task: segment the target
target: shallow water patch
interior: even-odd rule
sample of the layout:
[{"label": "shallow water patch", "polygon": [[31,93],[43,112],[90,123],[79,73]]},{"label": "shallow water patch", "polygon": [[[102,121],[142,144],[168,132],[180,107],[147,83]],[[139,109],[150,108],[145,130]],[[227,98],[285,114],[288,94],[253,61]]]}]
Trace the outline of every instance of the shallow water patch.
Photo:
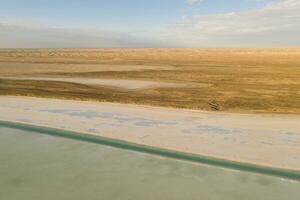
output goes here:
[{"label": "shallow water patch", "polygon": [[158,156],[106,146],[65,137],[54,137],[53,135],[39,134],[38,129],[17,129],[0,126],[0,160],[6,162],[1,162],[0,169],[0,199],[22,199],[26,200],[37,199],[64,199],[68,200],[91,199],[122,199],[126,200],[133,199],[142,199],[146,200],[155,199],[188,199],[193,200],[204,199],[217,200],[221,199],[226,200],[254,199],[261,200],[280,200],[285,199],[298,200],[300,196],[300,186],[298,182],[292,182],[275,177],[235,170],[226,170],[222,168],[205,165],[193,162],[187,162],[162,156]]}]

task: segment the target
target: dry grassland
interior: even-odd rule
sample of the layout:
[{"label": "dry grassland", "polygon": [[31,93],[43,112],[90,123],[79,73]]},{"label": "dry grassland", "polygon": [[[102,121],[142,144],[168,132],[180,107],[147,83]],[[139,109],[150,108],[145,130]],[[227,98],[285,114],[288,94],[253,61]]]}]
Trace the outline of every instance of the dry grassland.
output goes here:
[{"label": "dry grassland", "polygon": [[[1,49],[0,54],[0,95],[16,95],[37,96],[59,98],[129,103],[206,110],[234,112],[260,112],[283,113],[300,113],[300,49],[33,49],[29,50],[19,49]],[[60,81],[38,80],[13,80],[6,77],[46,77],[114,79],[139,80],[179,83],[188,85],[188,87],[174,87],[146,88],[138,90],[126,90],[121,88],[73,83]]]}]

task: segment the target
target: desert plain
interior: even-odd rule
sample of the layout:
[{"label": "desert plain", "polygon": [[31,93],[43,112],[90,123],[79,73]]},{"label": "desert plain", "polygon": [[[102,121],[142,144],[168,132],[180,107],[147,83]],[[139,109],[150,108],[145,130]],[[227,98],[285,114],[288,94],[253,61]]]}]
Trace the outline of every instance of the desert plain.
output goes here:
[{"label": "desert plain", "polygon": [[260,112],[273,113],[287,113],[300,114],[300,49],[292,49],[1,49],[0,54],[0,95],[14,95],[57,98],[80,100],[88,100],[104,102],[112,102],[158,106],[222,112],[237,112],[256,113]]},{"label": "desert plain", "polygon": [[299,171],[300,167],[300,126],[300,49],[1,49],[0,54],[0,120],[65,129],[160,148],[240,162]]}]

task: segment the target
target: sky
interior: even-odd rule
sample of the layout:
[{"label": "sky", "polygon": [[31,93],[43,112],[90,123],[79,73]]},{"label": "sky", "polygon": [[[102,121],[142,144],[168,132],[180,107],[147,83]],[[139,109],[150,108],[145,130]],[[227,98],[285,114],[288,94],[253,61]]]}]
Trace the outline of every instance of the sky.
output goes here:
[{"label": "sky", "polygon": [[198,47],[300,47],[300,0],[84,0],[0,0],[0,48],[135,48]]}]

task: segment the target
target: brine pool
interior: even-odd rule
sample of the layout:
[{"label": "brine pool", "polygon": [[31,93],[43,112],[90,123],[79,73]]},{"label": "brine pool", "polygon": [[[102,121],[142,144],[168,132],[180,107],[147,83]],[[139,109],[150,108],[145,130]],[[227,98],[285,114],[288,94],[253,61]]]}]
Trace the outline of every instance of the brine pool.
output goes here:
[{"label": "brine pool", "polygon": [[95,199],[116,200],[160,200],[197,200],[201,199],[210,200],[246,200],[251,199],[260,200],[300,200],[300,182],[288,180],[273,176],[228,169],[185,161],[128,150],[67,138],[58,137],[41,133],[17,128],[11,128],[0,125],[0,200],[31,200],[35,199],[52,200],[79,200],[86,199],[91,200]]}]

